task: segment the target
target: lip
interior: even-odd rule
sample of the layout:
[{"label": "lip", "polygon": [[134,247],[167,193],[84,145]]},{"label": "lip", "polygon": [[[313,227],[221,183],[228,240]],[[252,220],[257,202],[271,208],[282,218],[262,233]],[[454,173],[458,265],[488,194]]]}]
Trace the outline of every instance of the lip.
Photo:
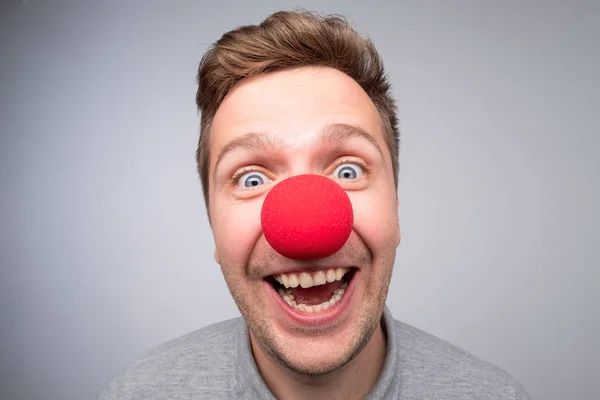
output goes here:
[{"label": "lip", "polygon": [[326,310],[314,313],[302,312],[288,305],[275,290],[273,286],[268,282],[264,280],[263,284],[267,286],[267,291],[284,315],[289,319],[298,324],[316,326],[329,324],[338,320],[343,315],[351,311],[350,303],[353,301],[357,283],[360,278],[360,270],[357,268],[341,300]]}]

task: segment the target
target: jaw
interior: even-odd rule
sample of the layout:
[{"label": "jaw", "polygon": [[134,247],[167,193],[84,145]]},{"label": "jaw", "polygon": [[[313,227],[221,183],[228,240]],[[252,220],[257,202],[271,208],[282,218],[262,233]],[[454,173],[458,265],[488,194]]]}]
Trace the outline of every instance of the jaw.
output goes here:
[{"label": "jaw", "polygon": [[266,326],[252,332],[253,344],[257,350],[266,354],[270,361],[302,375],[318,376],[338,370],[355,358],[366,345],[377,327],[377,321],[371,323],[371,317],[367,311],[369,307],[363,300],[365,295],[360,270],[356,270],[349,282],[347,291],[340,301],[328,310],[310,313],[300,311],[288,305],[275,290],[271,284],[265,282],[267,295],[265,314],[270,315]]},{"label": "jaw", "polygon": [[260,292],[265,295],[264,306],[264,314],[268,316],[265,321],[268,325],[264,331],[254,333],[265,352],[285,365],[303,366],[312,370],[319,369],[319,365],[324,366],[332,364],[338,364],[340,359],[348,358],[345,354],[353,347],[359,326],[361,301],[363,294],[360,271],[356,269],[351,276],[347,288],[341,298],[328,308],[317,312],[309,312],[301,310],[289,305],[277,292],[271,283],[264,281]]}]

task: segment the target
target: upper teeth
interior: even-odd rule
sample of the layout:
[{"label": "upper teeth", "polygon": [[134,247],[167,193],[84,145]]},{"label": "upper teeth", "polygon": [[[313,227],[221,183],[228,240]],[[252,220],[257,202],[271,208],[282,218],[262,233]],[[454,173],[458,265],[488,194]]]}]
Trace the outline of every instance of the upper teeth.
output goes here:
[{"label": "upper teeth", "polygon": [[295,288],[299,286],[303,288],[308,288],[319,285],[323,285],[337,280],[338,282],[351,268],[338,268],[336,269],[332,269],[316,271],[311,273],[305,272],[298,273],[280,274],[274,276],[275,280],[277,281],[287,288]]}]

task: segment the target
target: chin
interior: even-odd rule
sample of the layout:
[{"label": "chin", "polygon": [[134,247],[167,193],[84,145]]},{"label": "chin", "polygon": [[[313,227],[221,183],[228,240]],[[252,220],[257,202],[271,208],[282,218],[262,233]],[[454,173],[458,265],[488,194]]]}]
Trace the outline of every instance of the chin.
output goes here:
[{"label": "chin", "polygon": [[299,374],[311,376],[322,376],[336,371],[342,368],[354,358],[358,352],[349,352],[350,348],[347,347],[343,348],[339,342],[336,349],[328,344],[325,346],[310,346],[310,349],[305,348],[278,354],[278,351],[273,355],[280,364],[291,371]]},{"label": "chin", "polygon": [[364,321],[356,321],[353,325],[343,330],[337,329],[333,332],[316,336],[298,336],[281,332],[277,335],[279,340],[270,341],[262,346],[266,353],[277,362],[289,370],[296,373],[315,377],[329,374],[343,368],[359,354],[369,341],[376,327],[371,327]]}]

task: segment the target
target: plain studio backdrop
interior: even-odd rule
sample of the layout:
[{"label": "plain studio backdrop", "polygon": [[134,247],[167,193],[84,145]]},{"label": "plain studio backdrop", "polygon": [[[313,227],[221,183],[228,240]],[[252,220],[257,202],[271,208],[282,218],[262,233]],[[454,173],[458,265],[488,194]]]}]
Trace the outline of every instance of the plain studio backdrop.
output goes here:
[{"label": "plain studio backdrop", "polygon": [[347,16],[381,50],[398,104],[402,135],[400,189],[402,239],[387,303],[395,317],[457,345],[505,369],[524,384],[535,400],[600,399],[599,224],[600,4],[596,1],[307,1],[212,1],[176,2],[4,2],[1,8],[0,223],[0,399],[49,400],[94,399],[106,383],[138,353],[192,330],[239,315],[213,257],[213,240],[207,221],[194,159],[200,121],[194,105],[196,67],[207,46],[233,27],[258,22],[275,10],[302,8]]}]

